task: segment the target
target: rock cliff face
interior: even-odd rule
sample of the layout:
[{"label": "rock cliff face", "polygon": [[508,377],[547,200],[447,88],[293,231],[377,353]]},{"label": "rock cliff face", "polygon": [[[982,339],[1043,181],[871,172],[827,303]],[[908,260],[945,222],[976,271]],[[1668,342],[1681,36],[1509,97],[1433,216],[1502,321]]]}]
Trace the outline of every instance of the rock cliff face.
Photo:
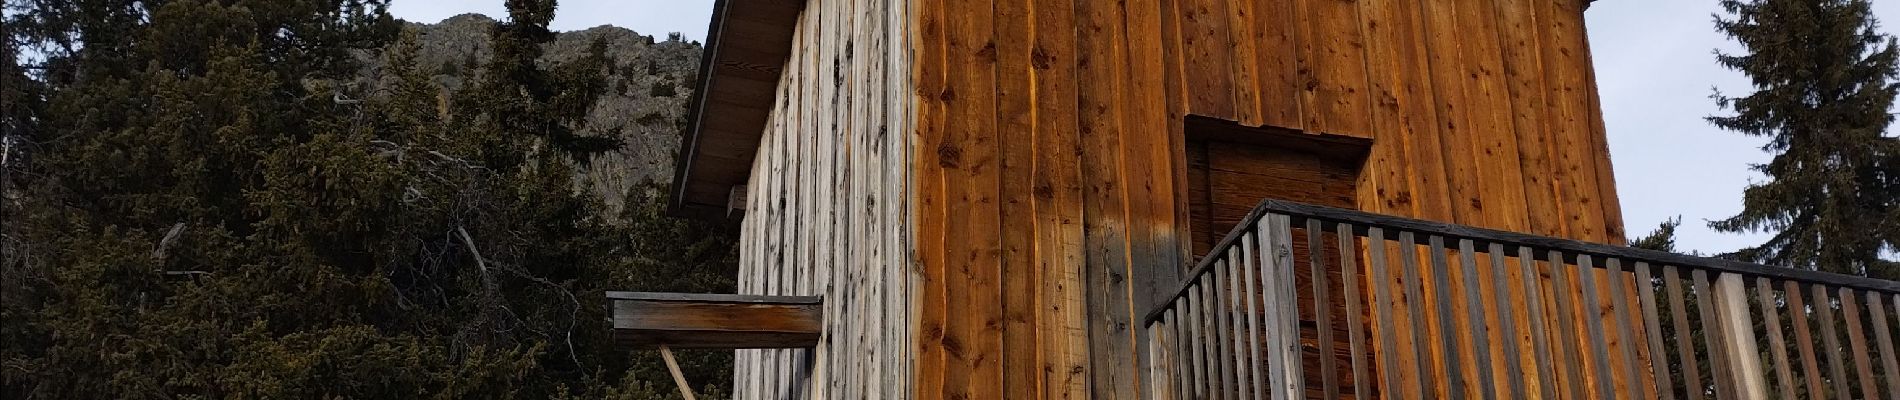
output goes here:
[{"label": "rock cliff face", "polygon": [[[684,41],[676,34],[661,40],[621,27],[601,26],[584,30],[563,32],[544,48],[543,63],[556,63],[582,56],[595,39],[606,39],[608,57],[613,60],[608,83],[611,90],[591,111],[586,134],[619,136],[625,147],[614,155],[598,157],[580,169],[583,188],[599,194],[616,214],[628,190],[644,182],[669,183],[672,178],[674,157],[680,145],[680,136],[702,48],[701,43]],[[420,65],[435,69],[435,80],[449,91],[460,90],[490,56],[490,32],[497,20],[478,14],[463,14],[432,24],[410,23],[420,33]]]}]

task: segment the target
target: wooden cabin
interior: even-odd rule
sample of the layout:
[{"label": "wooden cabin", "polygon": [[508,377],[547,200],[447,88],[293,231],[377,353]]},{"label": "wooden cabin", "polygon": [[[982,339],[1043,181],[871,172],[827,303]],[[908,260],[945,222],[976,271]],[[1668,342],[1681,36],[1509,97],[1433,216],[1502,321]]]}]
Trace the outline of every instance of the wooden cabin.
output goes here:
[{"label": "wooden cabin", "polygon": [[[716,4],[673,194],[674,209],[685,217],[742,219],[740,296],[787,296],[815,303],[817,328],[792,344],[735,345],[729,335],[716,347],[737,348],[735,392],[740,399],[1317,398],[1614,398],[1754,394],[1767,366],[1744,363],[1773,332],[1747,332],[1757,293],[1796,321],[1807,321],[1804,288],[1818,304],[1854,304],[1878,332],[1844,332],[1861,351],[1877,341],[1888,356],[1877,370],[1896,375],[1881,301],[1899,286],[1884,282],[1626,249],[1584,22],[1588,0],[804,0],[720,0]],[[742,329],[749,319],[741,312],[722,322]],[[1708,329],[1688,330],[1687,312]],[[1676,343],[1692,331],[1713,336]],[[1657,367],[1688,360],[1688,370]]]}]

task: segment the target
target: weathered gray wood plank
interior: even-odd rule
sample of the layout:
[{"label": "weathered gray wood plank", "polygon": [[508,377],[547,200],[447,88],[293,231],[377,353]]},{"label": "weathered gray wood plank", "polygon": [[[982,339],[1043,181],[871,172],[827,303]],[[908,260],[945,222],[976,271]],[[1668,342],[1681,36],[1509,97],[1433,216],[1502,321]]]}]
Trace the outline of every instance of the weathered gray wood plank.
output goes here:
[{"label": "weathered gray wood plank", "polygon": [[1379,348],[1380,393],[1388,398],[1400,396],[1405,392],[1400,388],[1403,384],[1399,375],[1401,369],[1410,369],[1414,366],[1400,366],[1398,353],[1406,350],[1398,348],[1397,339],[1397,327],[1394,322],[1392,304],[1394,292],[1391,286],[1391,276],[1387,267],[1387,243],[1380,227],[1370,227],[1365,246],[1370,267],[1370,284],[1373,290],[1372,303],[1376,322],[1373,330],[1378,336]]},{"label": "weathered gray wood plank", "polygon": [[1283,215],[1269,215],[1262,218],[1260,228],[1266,231],[1266,244],[1262,250],[1264,254],[1263,260],[1269,260],[1274,267],[1270,269],[1274,284],[1268,302],[1274,305],[1274,318],[1277,322],[1272,329],[1277,332],[1274,344],[1275,360],[1280,360],[1279,366],[1274,370],[1282,386],[1275,386],[1275,399],[1295,399],[1304,397],[1305,391],[1304,372],[1300,361],[1301,357],[1299,318],[1297,307],[1297,290],[1294,280],[1294,264],[1292,260],[1292,241],[1290,218]]},{"label": "weathered gray wood plank", "polygon": [[[1234,353],[1231,343],[1234,335],[1230,309],[1232,293],[1230,293],[1229,260],[1217,261],[1210,283],[1213,299],[1210,304],[1215,322],[1215,333],[1207,338],[1214,353],[1212,361],[1218,368],[1218,376],[1215,381],[1219,386],[1220,399],[1233,400],[1237,385],[1236,368],[1236,361],[1233,357]],[[1217,254],[1213,257],[1226,257]]]},{"label": "weathered gray wood plank", "polygon": [[1598,397],[1616,397],[1613,382],[1614,371],[1611,367],[1606,342],[1606,335],[1596,283],[1596,278],[1599,272],[1594,267],[1594,257],[1587,255],[1579,255],[1577,263],[1578,279],[1582,296],[1584,314],[1591,355],[1590,359]]},{"label": "weathered gray wood plank", "polygon": [[[1507,256],[1501,244],[1494,243],[1489,246],[1487,254],[1491,262],[1492,282],[1498,306],[1498,321],[1499,337],[1503,342],[1495,344],[1502,347],[1500,363],[1504,366],[1506,383],[1507,398],[1516,399],[1528,398],[1524,375],[1516,369],[1521,367],[1521,350],[1523,344],[1516,328],[1515,303],[1510,297],[1511,283],[1510,274],[1513,270],[1507,267]],[[1535,280],[1531,275],[1525,275],[1523,280]]]},{"label": "weathered gray wood plank", "polygon": [[[1484,314],[1497,312],[1496,307],[1489,307],[1483,302],[1481,281],[1479,276],[1474,244],[1470,239],[1460,239],[1457,244],[1460,255],[1459,270],[1462,278],[1460,283],[1467,307],[1465,316],[1469,321],[1468,331],[1458,334],[1469,338],[1474,360],[1473,368],[1478,378],[1475,388],[1479,391],[1479,399],[1496,399],[1496,386],[1492,368],[1489,347],[1507,345],[1506,343],[1485,343],[1489,336],[1489,328]],[[1509,314],[1510,310],[1507,305],[1500,314]]]},{"label": "weathered gray wood plank", "polygon": [[1227,307],[1232,322],[1230,348],[1233,360],[1235,381],[1233,394],[1235,399],[1246,399],[1252,391],[1251,384],[1252,365],[1247,344],[1247,336],[1253,333],[1247,327],[1247,297],[1252,297],[1246,290],[1244,275],[1244,263],[1241,259],[1239,249],[1229,246],[1223,256],[1226,260],[1228,271],[1226,285],[1231,293]]},{"label": "weathered gray wood plank", "polygon": [[1827,293],[1829,286],[1817,283],[1812,285],[1812,303],[1816,316],[1816,326],[1822,337],[1823,352],[1827,358],[1830,383],[1834,392],[1845,398],[1849,390],[1845,359],[1842,354],[1842,347],[1836,331],[1836,325],[1833,303]]},{"label": "weathered gray wood plank", "polygon": [[1339,398],[1338,372],[1332,322],[1331,307],[1335,304],[1330,293],[1332,289],[1325,257],[1325,247],[1322,239],[1323,227],[1318,219],[1308,219],[1306,225],[1310,275],[1314,298],[1313,304],[1316,324],[1323,398],[1327,400],[1335,400]]},{"label": "weathered gray wood plank", "polygon": [[1869,349],[1860,313],[1861,305],[1854,289],[1848,288],[1839,288],[1838,294],[1842,307],[1842,316],[1845,322],[1850,353],[1855,367],[1856,377],[1861,389],[1860,398],[1878,398],[1876,382],[1869,357]]},{"label": "weathered gray wood plank", "polygon": [[1667,349],[1662,338],[1662,327],[1656,301],[1655,287],[1650,266],[1645,263],[1638,262],[1635,266],[1640,305],[1641,304],[1650,356],[1651,374],[1656,383],[1658,398],[1665,400],[1674,400],[1673,382],[1669,373]]},{"label": "weathered gray wood plank", "polygon": [[1678,363],[1684,374],[1684,394],[1686,399],[1697,400],[1702,399],[1704,386],[1699,376],[1696,348],[1687,316],[1687,304],[1684,298],[1684,285],[1677,267],[1667,264],[1663,270],[1663,277],[1677,339],[1676,347],[1679,356]]},{"label": "weathered gray wood plank", "polygon": [[[1411,332],[1427,332],[1425,328],[1431,322],[1422,322],[1426,319],[1423,306],[1423,281],[1420,277],[1421,272],[1418,265],[1417,244],[1414,236],[1411,232],[1402,231],[1398,233],[1399,250],[1404,298],[1408,308],[1408,318],[1413,324]],[[1418,382],[1417,393],[1421,396],[1432,397],[1440,395],[1430,392],[1436,390],[1439,386],[1435,384],[1434,379],[1436,374],[1431,361],[1431,351],[1418,343],[1423,341],[1415,338],[1414,365],[1410,366]]]},{"label": "weathered gray wood plank", "polygon": [[1805,387],[1810,399],[1822,399],[1824,391],[1822,373],[1818,367],[1819,363],[1808,321],[1810,317],[1810,308],[1805,305],[1806,299],[1801,293],[1799,282],[1789,280],[1783,282],[1784,295],[1789,304],[1788,308],[1795,336],[1796,349],[1801,359]]},{"label": "weathered gray wood plank", "polygon": [[1240,249],[1239,261],[1244,271],[1243,277],[1245,281],[1244,290],[1247,306],[1247,315],[1249,364],[1252,372],[1249,376],[1250,399],[1265,399],[1268,388],[1265,377],[1267,373],[1262,371],[1266,361],[1262,356],[1260,340],[1263,334],[1261,321],[1262,305],[1260,290],[1264,285],[1261,279],[1265,277],[1257,258],[1259,253],[1256,247],[1257,239],[1252,232],[1243,233],[1243,240],[1237,244]]},{"label": "weathered gray wood plank", "polygon": [[[1538,262],[1530,247],[1520,247],[1517,258],[1523,277],[1522,282],[1525,295],[1525,305],[1528,311],[1527,316],[1532,340],[1535,369],[1537,375],[1540,399],[1557,399],[1558,376],[1553,365],[1554,357],[1551,347],[1541,287],[1544,280],[1539,272]],[[1493,254],[1502,254],[1501,250]]]},{"label": "weathered gray wood plank", "polygon": [[1191,360],[1193,365],[1192,372],[1194,386],[1195,398],[1204,399],[1210,397],[1211,389],[1207,383],[1214,374],[1209,373],[1206,343],[1209,332],[1205,304],[1207,296],[1206,285],[1196,283],[1187,300],[1185,311],[1190,315],[1189,319],[1190,333],[1186,342],[1190,344],[1192,355]]},{"label": "weathered gray wood plank", "polygon": [[1742,276],[1735,274],[1721,274],[1714,282],[1711,293],[1718,317],[1718,324],[1721,328],[1724,347],[1719,350],[1729,362],[1726,368],[1733,386],[1729,398],[1747,400],[1761,400],[1767,398],[1767,389],[1754,333],[1754,326],[1748,305],[1748,298]]},{"label": "weathered gray wood plank", "polygon": [[1724,350],[1726,338],[1718,324],[1719,318],[1712,303],[1713,297],[1706,271],[1701,269],[1691,269],[1693,290],[1696,296],[1696,306],[1705,340],[1703,351],[1708,355],[1711,367],[1710,374],[1715,384],[1715,398],[1723,400],[1735,399],[1734,392],[1735,384],[1726,368],[1729,364]]},{"label": "weathered gray wood plank", "polygon": [[1436,334],[1437,350],[1440,355],[1440,365],[1445,371],[1447,397],[1465,397],[1467,392],[1463,371],[1466,366],[1460,358],[1457,336],[1466,334],[1458,329],[1457,319],[1463,317],[1456,314],[1454,309],[1455,299],[1450,279],[1452,272],[1449,268],[1443,236],[1431,235],[1426,238],[1429,244],[1429,259],[1433,298],[1435,304],[1438,329]]},{"label": "weathered gray wood plank", "polygon": [[[1900,400],[1900,388],[1894,385],[1900,385],[1900,358],[1896,357],[1895,350],[1884,302],[1885,294],[1871,291],[1868,295],[1870,313],[1874,332],[1875,341],[1878,346],[1882,367],[1889,388],[1888,397],[1894,400]],[[1790,395],[1783,398],[1794,398]]]},{"label": "weathered gray wood plank", "polygon": [[1781,323],[1772,281],[1765,277],[1758,277],[1756,284],[1759,311],[1763,317],[1769,342],[1771,356],[1777,380],[1776,386],[1781,399],[1794,399],[1796,383],[1793,378],[1792,371],[1786,350],[1786,341]]},{"label": "weathered gray wood plank", "polygon": [[1338,250],[1346,300],[1346,324],[1349,337],[1349,347],[1353,389],[1352,396],[1356,399],[1365,398],[1370,395],[1368,381],[1372,379],[1367,369],[1365,336],[1362,332],[1366,329],[1362,316],[1361,301],[1362,293],[1359,283],[1359,269],[1355,264],[1358,253],[1355,245],[1356,241],[1352,234],[1353,228],[1347,224],[1341,224],[1336,227]]},{"label": "weathered gray wood plank", "polygon": [[1552,333],[1551,342],[1558,361],[1556,365],[1561,371],[1566,398],[1579,399],[1584,398],[1585,388],[1585,350],[1580,349],[1585,340],[1578,335],[1581,330],[1574,314],[1576,293],[1569,283],[1570,277],[1573,272],[1580,274],[1584,272],[1563,264],[1564,256],[1560,251],[1550,250],[1549,254],[1552,291],[1550,295],[1553,301],[1555,315],[1551,317],[1558,322],[1558,327]]}]

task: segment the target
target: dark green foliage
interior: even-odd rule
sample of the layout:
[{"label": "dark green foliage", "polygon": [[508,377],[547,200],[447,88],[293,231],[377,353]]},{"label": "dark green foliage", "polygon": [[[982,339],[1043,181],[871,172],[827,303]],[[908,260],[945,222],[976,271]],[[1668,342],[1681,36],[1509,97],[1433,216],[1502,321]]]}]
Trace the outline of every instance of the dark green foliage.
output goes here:
[{"label": "dark green foliage", "polygon": [[[512,19],[495,30],[495,51],[470,89],[450,95],[430,80],[436,69],[418,63],[416,39],[385,14],[382,0],[186,0],[129,2],[36,0],[7,2],[19,10],[6,24],[3,114],[8,157],[0,183],[0,234],[0,398],[675,398],[670,382],[651,354],[616,351],[610,344],[602,290],[728,291],[732,290],[732,226],[664,218],[656,188],[629,193],[625,212],[613,216],[575,182],[576,166],[620,144],[609,137],[585,135],[588,111],[607,86],[601,43],[586,57],[551,65],[536,63],[554,1],[508,1]],[[684,353],[692,382],[721,386],[729,378],[730,352]],[[29,73],[16,53],[20,42],[37,47],[45,73]],[[378,76],[362,77],[365,56],[383,59]]]},{"label": "dark green foliage", "polygon": [[650,88],[649,92],[649,96],[656,97],[671,97],[677,95],[678,91],[672,83],[664,79],[659,81],[654,82]]},{"label": "dark green foliage", "polygon": [[1900,140],[1888,134],[1896,92],[1896,48],[1892,38],[1878,33],[1868,0],[1725,0],[1721,3],[1729,16],[1716,18],[1717,28],[1742,44],[1745,54],[1718,54],[1718,63],[1749,75],[1756,91],[1744,97],[1715,96],[1732,114],[1707,119],[1718,127],[1770,139],[1762,150],[1777,154],[1771,162],[1753,167],[1771,180],[1747,188],[1742,213],[1709,223],[1712,228],[1726,232],[1768,232],[1774,235],[1763,244],[1738,251],[1735,257],[1755,262],[1900,280],[1900,263],[1881,256],[1900,248]]},{"label": "dark green foliage", "polygon": [[1628,242],[1630,247],[1667,252],[1676,252],[1675,241],[1676,228],[1680,226],[1681,221],[1679,217],[1661,222],[1656,230],[1642,237],[1630,239]]}]

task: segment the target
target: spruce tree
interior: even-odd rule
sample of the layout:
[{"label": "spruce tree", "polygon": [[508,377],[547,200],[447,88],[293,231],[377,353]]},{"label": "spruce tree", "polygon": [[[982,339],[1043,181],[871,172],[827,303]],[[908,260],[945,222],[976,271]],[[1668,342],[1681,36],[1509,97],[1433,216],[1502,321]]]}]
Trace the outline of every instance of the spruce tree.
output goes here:
[{"label": "spruce tree", "polygon": [[1742,97],[1714,96],[1732,114],[1708,117],[1708,121],[1721,128],[1768,139],[1762,150],[1775,154],[1771,162],[1753,166],[1769,180],[1749,186],[1744,193],[1744,209],[1735,216],[1710,222],[1709,227],[1722,232],[1771,232],[1767,242],[1735,252],[1736,258],[1769,264],[1900,280],[1900,265],[1884,256],[1900,247],[1900,145],[1889,132],[1896,93],[1896,48],[1893,38],[1879,33],[1868,0],[1724,0],[1721,4],[1728,15],[1716,17],[1716,28],[1741,44],[1743,54],[1716,53],[1719,64],[1746,74],[1753,83],[1754,92]]},{"label": "spruce tree", "polygon": [[1627,241],[1630,247],[1666,252],[1676,252],[1676,230],[1681,224],[1680,216],[1660,222],[1656,229],[1641,237],[1632,238]]},{"label": "spruce tree", "polygon": [[[480,64],[469,90],[451,91],[434,82],[420,60],[416,32],[402,32],[376,0],[247,0],[95,1],[10,1],[4,50],[12,62],[0,70],[0,123],[12,148],[0,179],[0,353],[0,398],[674,398],[670,380],[652,355],[613,347],[600,294],[604,290],[731,291],[734,257],[731,225],[668,219],[653,187],[628,193],[625,212],[613,216],[573,178],[589,156],[620,145],[586,120],[610,72],[602,43],[578,59],[555,63],[541,58],[555,2],[508,0],[511,19],[492,29],[498,51]],[[730,376],[730,352],[683,353],[687,375],[712,399],[724,396],[718,384]],[[13,54],[23,45],[44,56],[30,73]]]}]

